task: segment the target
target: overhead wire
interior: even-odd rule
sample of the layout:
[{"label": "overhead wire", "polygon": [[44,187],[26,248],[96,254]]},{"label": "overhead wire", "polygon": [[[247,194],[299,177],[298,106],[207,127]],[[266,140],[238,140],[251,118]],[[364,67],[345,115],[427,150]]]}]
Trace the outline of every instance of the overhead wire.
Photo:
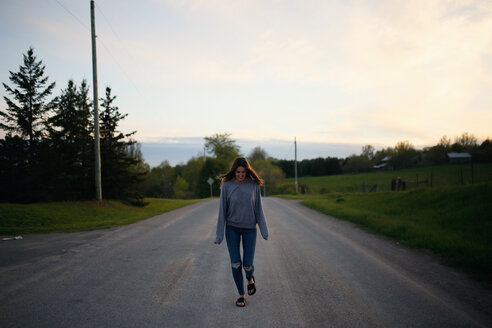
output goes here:
[{"label": "overhead wire", "polygon": [[83,23],[82,20],[81,20],[66,7],[59,1],[57,0],[55,0],[60,6],[74,18],[87,30],[90,32],[91,31],[90,28]]},{"label": "overhead wire", "polygon": [[292,149],[294,146],[291,142],[291,145],[288,150],[287,155],[286,153],[285,159],[289,159],[290,154],[291,156]]},{"label": "overhead wire", "polygon": [[99,38],[99,39],[101,42],[100,43],[111,57],[115,63],[121,71],[130,84],[134,87],[136,91],[140,93],[140,92],[137,86],[133,82],[129,76],[112,53],[111,52],[104,42]]},{"label": "overhead wire", "polygon": [[[102,10],[101,6],[97,3],[94,4],[96,8],[108,25],[110,29],[116,38],[123,47],[125,51],[125,52],[131,59],[134,64],[136,63],[130,52],[122,40],[116,32],[109,20]],[[113,58],[122,71],[133,86],[140,94],[140,92],[138,88],[129,77],[127,73],[110,52],[108,48],[107,50]]]},{"label": "overhead wire", "polygon": [[102,10],[102,9],[99,4],[100,3],[95,3],[95,6],[96,8],[103,17],[106,22],[113,33],[120,43],[123,44],[122,40],[116,32],[109,20],[106,16]]},{"label": "overhead wire", "polygon": [[[123,74],[130,84],[134,87],[136,91],[140,93],[139,89],[138,88],[120,64],[116,58],[109,49],[106,45],[102,38],[98,35],[97,34],[98,40],[99,38],[100,43],[112,59],[118,68]],[[75,19],[87,30],[90,32],[91,30],[88,26],[84,24],[82,20],[80,19],[65,6],[58,0],[55,0],[59,5]],[[105,16],[102,12],[100,8],[96,5],[96,7],[106,21],[107,21],[110,28],[116,36],[121,43],[122,43],[121,39],[117,36],[114,30]]]}]

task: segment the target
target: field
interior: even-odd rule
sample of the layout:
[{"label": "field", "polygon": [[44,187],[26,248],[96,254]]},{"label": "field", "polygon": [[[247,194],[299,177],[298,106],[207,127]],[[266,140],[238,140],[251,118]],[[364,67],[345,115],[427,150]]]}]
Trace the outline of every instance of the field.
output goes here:
[{"label": "field", "polygon": [[20,204],[0,203],[0,235],[14,235],[30,233],[53,232],[71,232],[96,229],[108,228],[132,223],[200,201],[201,200],[157,199],[146,199],[150,204],[144,207],[129,206],[118,201],[105,200],[101,202],[91,201]]},{"label": "field", "polygon": [[[401,179],[413,181],[421,181],[419,185],[412,183],[407,183],[407,189],[428,185],[434,187],[450,186],[461,185],[461,172],[463,175],[463,184],[479,183],[492,182],[492,163],[484,164],[452,164],[436,166],[420,167],[401,170],[389,171],[379,171],[367,173],[338,175],[317,177],[302,177],[298,178],[299,184],[303,184],[309,186],[308,193],[320,194],[334,192],[353,192],[362,191],[364,182],[367,190],[377,183],[377,191],[385,191],[390,190],[391,184],[391,180],[400,177]],[[287,179],[289,182],[294,183],[294,179]],[[428,183],[421,182],[428,179]]]}]

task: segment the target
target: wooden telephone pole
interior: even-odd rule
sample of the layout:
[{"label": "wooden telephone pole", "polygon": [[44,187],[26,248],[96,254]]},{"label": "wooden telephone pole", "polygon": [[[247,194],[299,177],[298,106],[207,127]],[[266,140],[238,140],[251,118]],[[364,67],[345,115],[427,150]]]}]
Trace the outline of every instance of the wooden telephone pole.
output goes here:
[{"label": "wooden telephone pole", "polygon": [[96,42],[95,22],[94,7],[94,0],[90,0],[91,16],[91,27],[92,49],[93,78],[93,87],[94,109],[94,126],[95,148],[95,172],[96,194],[96,198],[98,201],[102,200],[101,172],[100,144],[99,131],[99,121],[98,98],[97,69]]}]

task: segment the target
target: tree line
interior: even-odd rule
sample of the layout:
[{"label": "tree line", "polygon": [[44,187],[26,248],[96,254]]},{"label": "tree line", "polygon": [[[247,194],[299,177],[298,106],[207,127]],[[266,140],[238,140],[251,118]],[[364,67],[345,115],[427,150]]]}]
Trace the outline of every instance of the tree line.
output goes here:
[{"label": "tree line", "polygon": [[[56,83],[48,81],[42,61],[37,59],[31,47],[23,57],[23,63],[17,72],[10,71],[10,84],[2,83],[8,95],[3,97],[7,105],[6,110],[0,110],[0,128],[7,133],[0,143],[0,201],[22,202],[93,199],[95,192],[95,171],[93,110],[92,101],[89,96],[89,87],[84,79],[78,86],[72,79],[68,81],[66,88],[62,89],[59,96],[52,97]],[[106,87],[105,96],[101,99],[100,128],[101,175],[103,190],[103,198],[121,199],[138,204],[143,204],[143,196],[135,187],[143,178],[146,173],[139,144],[130,137],[136,132],[124,134],[118,130],[119,123],[128,115],[121,113],[114,103],[116,96],[112,95],[111,87]]]},{"label": "tree line", "polygon": [[[462,135],[455,137],[453,142],[447,136],[443,136],[436,145],[424,148],[420,150],[415,148],[410,141],[401,141],[396,143],[395,147],[389,147],[377,150],[371,145],[366,145],[362,147],[360,154],[353,154],[345,158],[333,158],[333,157],[309,159],[299,161],[297,165],[299,177],[306,176],[318,176],[339,174],[368,172],[375,169],[378,164],[386,163],[385,169],[400,169],[426,165],[436,165],[448,163],[448,154],[452,152],[462,153],[466,152],[471,154],[474,163],[492,162],[492,140],[488,138],[479,144],[476,136],[465,131]],[[274,160],[273,163],[281,167],[287,178],[294,177],[294,160]]]},{"label": "tree line", "polygon": [[[306,159],[297,162],[297,169],[298,177],[309,176],[319,176],[366,172],[374,170],[377,165],[383,163],[388,164],[383,169],[397,169],[408,168],[421,165],[435,165],[448,163],[448,152],[469,152],[472,156],[474,162],[492,162],[492,142],[489,138],[479,144],[475,136],[465,132],[453,142],[447,137],[442,137],[437,145],[418,150],[408,141],[401,141],[396,143],[395,147],[388,147],[377,150],[371,145],[363,146],[360,154],[354,154],[344,158],[333,157]],[[205,138],[205,148],[215,156],[201,156],[192,158],[185,164],[180,164],[173,167],[165,160],[158,166],[150,169],[147,178],[140,184],[141,192],[150,197],[210,197],[210,190],[207,180],[225,172],[233,159],[241,154],[236,142],[230,138],[230,133],[212,135]],[[265,150],[260,147],[255,147],[247,157],[264,181],[267,194],[294,193],[294,184],[286,182],[285,178],[293,178],[295,174],[295,160],[278,159],[268,156]],[[220,184],[216,179],[213,185],[213,195],[218,197]],[[301,190],[305,186],[300,185]]]},{"label": "tree line", "polygon": [[443,136],[436,145],[417,150],[410,141],[401,141],[396,143],[395,147],[389,147],[381,149],[377,151],[370,145],[364,146],[360,155],[352,155],[343,160],[343,173],[351,173],[366,172],[374,169],[374,166],[380,164],[386,164],[385,169],[403,169],[418,166],[437,165],[444,164],[449,162],[448,154],[453,152],[458,153],[469,153],[472,157],[472,162],[477,163],[492,162],[492,140],[488,138],[479,144],[477,138],[471,133],[464,132],[459,136],[454,138],[454,143],[448,136]]}]

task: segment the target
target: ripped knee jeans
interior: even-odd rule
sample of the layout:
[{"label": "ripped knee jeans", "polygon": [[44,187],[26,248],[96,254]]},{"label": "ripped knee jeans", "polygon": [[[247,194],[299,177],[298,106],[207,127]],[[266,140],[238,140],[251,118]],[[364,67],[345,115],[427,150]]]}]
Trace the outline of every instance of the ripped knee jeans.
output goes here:
[{"label": "ripped knee jeans", "polygon": [[[229,226],[226,226],[225,235],[231,262],[232,273],[239,295],[245,295],[244,284],[244,280],[242,270],[243,267],[244,269],[247,281],[251,280],[254,271],[254,267],[253,263],[255,251],[257,230],[256,229],[246,229]],[[240,247],[241,242],[242,240],[243,252],[243,257],[241,261]]]}]

